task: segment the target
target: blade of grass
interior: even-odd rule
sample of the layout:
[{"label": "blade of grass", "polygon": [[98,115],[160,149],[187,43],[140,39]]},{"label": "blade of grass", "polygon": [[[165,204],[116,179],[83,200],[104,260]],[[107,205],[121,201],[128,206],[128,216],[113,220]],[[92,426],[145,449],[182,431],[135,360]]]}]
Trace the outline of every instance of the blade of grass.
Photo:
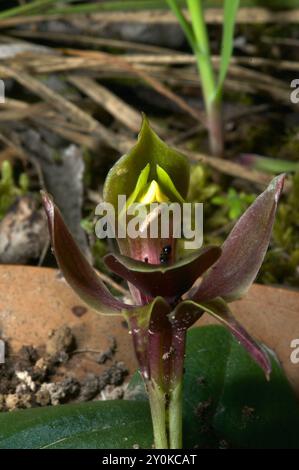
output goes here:
[{"label": "blade of grass", "polygon": [[28,3],[15,7],[7,9],[4,11],[0,13],[0,20],[9,18],[15,16],[30,14],[33,14],[38,12],[51,5],[52,4],[57,2],[57,0],[38,0]]},{"label": "blade of grass", "polygon": [[224,11],[223,30],[221,50],[221,55],[220,68],[217,87],[217,94],[222,92],[223,85],[228,69],[230,61],[233,51],[233,42],[234,30],[238,8],[239,8],[240,0],[225,0],[224,5]]},{"label": "blade of grass", "polygon": [[294,172],[299,171],[299,163],[297,162],[288,161],[280,159],[266,157],[258,155],[250,154],[242,154],[238,160],[244,165],[248,168],[272,174],[278,174],[283,172],[290,173]]},{"label": "blade of grass", "polygon": [[213,155],[219,156],[223,156],[224,150],[224,138],[221,105],[221,95],[217,96],[216,90],[217,90],[216,80],[211,57],[210,44],[207,28],[204,16],[204,9],[202,0],[187,0],[187,3],[191,17],[191,21],[197,45],[194,51],[197,61],[197,66],[201,81],[203,95],[206,108],[210,148]]},{"label": "blade of grass", "polygon": [[193,30],[179,6],[176,0],[167,0],[167,2],[170,8],[171,9],[178,20],[183,31],[192,49],[195,51],[196,47],[196,42]]},{"label": "blade of grass", "polygon": [[195,52],[197,58],[199,71],[201,77],[204,95],[207,106],[208,107],[214,96],[216,87],[214,73],[211,58],[210,47],[207,29],[204,17],[202,0],[187,0],[188,7],[190,12],[191,20],[197,45]]}]

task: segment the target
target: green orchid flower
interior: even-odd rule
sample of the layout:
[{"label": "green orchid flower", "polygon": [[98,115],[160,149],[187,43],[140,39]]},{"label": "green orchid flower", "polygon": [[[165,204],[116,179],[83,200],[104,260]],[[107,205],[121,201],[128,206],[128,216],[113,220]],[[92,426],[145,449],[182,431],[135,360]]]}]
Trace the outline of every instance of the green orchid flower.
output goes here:
[{"label": "green orchid flower", "polygon": [[[124,315],[128,322],[132,333],[134,349],[148,393],[151,408],[156,448],[182,448],[182,390],[186,332],[206,311],[227,327],[264,371],[267,378],[271,375],[271,364],[266,352],[250,336],[231,314],[228,303],[244,295],[254,281],[264,258],[269,243],[279,197],[283,188],[284,174],[275,178],[266,189],[245,212],[238,221],[222,247],[209,246],[198,249],[182,259],[176,257],[176,239],[171,232],[167,238],[137,237],[131,240],[130,236],[117,239],[120,253],[110,253],[103,260],[109,268],[128,282],[133,299],[133,304],[128,304],[113,296],[84,257],[66,226],[58,209],[48,194],[43,193],[43,201],[48,220],[52,245],[58,264],[68,283],[87,304],[99,313]],[[183,206],[189,187],[189,163],[185,156],[165,144],[153,131],[144,117],[137,143],[130,152],[119,159],[109,172],[104,187],[104,200],[121,212],[128,212],[134,203],[146,208],[145,223],[151,218],[151,203],[166,204],[176,203]],[[118,207],[119,195],[127,197],[123,208]]]}]

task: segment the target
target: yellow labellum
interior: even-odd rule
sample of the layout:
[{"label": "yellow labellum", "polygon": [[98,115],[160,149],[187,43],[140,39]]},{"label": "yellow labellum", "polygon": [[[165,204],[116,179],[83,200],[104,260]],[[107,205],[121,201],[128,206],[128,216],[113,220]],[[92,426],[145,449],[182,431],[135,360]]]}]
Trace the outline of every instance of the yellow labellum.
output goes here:
[{"label": "yellow labellum", "polygon": [[152,181],[145,190],[142,195],[138,198],[138,202],[145,205],[150,204],[156,202],[160,203],[167,202],[169,201],[168,197],[162,192],[158,184],[155,180],[152,180]]}]

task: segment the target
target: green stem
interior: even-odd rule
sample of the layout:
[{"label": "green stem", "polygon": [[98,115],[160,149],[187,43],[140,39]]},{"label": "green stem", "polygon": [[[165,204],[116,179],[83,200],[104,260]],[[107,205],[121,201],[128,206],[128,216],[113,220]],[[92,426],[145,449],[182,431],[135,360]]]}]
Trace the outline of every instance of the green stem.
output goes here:
[{"label": "green stem", "polygon": [[147,387],[151,412],[153,427],[155,449],[168,449],[169,447],[168,439],[167,422],[166,398],[165,393],[153,380],[147,383]]},{"label": "green stem", "polygon": [[171,369],[169,386],[168,415],[169,436],[170,448],[173,449],[181,449],[183,444],[182,439],[182,410],[183,388],[184,363],[186,344],[186,333],[187,331],[185,327],[179,328],[175,326],[172,331],[172,349],[173,353],[171,359]]},{"label": "green stem", "polygon": [[190,13],[192,25],[196,41],[196,45],[194,51],[196,57],[198,70],[201,80],[204,101],[207,112],[207,125],[209,134],[210,148],[212,154],[218,156],[223,155],[224,147],[223,128],[221,112],[221,95],[217,91],[217,86],[211,58],[210,47],[207,28],[204,17],[204,12],[202,0],[187,0],[187,2]]},{"label": "green stem", "polygon": [[182,392],[183,384],[182,378],[170,393],[169,406],[168,410],[169,420],[169,431],[170,449],[182,449]]}]

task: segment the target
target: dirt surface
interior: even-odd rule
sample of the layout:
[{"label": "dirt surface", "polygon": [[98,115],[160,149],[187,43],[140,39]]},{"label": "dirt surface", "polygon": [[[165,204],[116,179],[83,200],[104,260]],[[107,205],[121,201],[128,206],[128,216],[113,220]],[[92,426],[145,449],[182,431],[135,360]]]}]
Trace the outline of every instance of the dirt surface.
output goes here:
[{"label": "dirt surface", "polygon": [[88,310],[71,290],[56,270],[18,266],[0,266],[0,285],[0,337],[5,341],[6,357],[5,365],[0,365],[0,409],[5,410],[35,406],[101,399],[122,398],[124,390],[123,383],[129,372],[133,373],[137,368],[131,349],[131,340],[122,317],[105,317]]},{"label": "dirt surface", "polygon": [[[118,398],[123,395],[123,381],[137,369],[130,336],[122,317],[99,315],[86,308],[61,277],[57,270],[22,266],[0,266],[0,335],[6,344],[7,358],[5,365],[0,365],[1,383],[0,395],[2,409],[11,409],[17,406],[36,406],[82,400]],[[285,289],[254,285],[243,300],[231,304],[233,312],[249,332],[276,352],[291,383],[299,396],[299,364],[292,364],[290,357],[292,350],[290,345],[292,340],[299,337],[299,294]],[[205,314],[198,323],[199,326],[213,321]]]},{"label": "dirt surface", "polygon": [[[49,332],[46,343],[36,348],[30,345],[22,347],[15,353],[11,350],[9,340],[6,345],[6,361],[0,368],[0,411],[9,411],[19,408],[27,408],[39,406],[57,405],[63,403],[88,401],[95,399],[113,399],[122,398],[124,393],[124,379],[129,374],[124,362],[114,360],[117,349],[117,342],[113,336],[110,340],[111,344],[106,351],[82,350],[76,349],[76,337],[68,326],[63,325],[56,330]],[[80,361],[80,354],[88,355],[90,362],[94,363],[95,369],[97,364],[105,365],[105,369],[95,373],[86,372],[82,379],[78,380],[74,374],[68,370],[69,362]]]}]

